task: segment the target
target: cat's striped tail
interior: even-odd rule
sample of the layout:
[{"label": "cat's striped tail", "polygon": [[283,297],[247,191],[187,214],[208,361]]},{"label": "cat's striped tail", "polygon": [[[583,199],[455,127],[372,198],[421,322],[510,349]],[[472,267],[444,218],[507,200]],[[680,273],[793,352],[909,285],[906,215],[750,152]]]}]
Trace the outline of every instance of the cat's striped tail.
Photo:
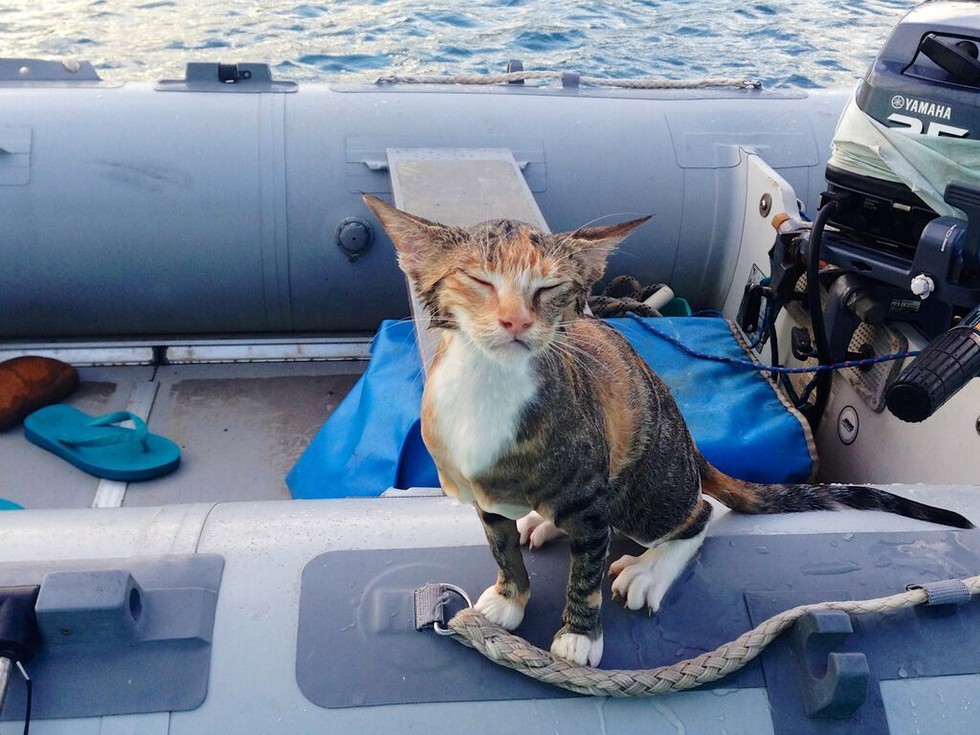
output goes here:
[{"label": "cat's striped tail", "polygon": [[975,528],[974,524],[958,513],[912,500],[875,488],[857,485],[827,484],[757,484],[732,478],[702,460],[701,476],[703,492],[738,512],[752,514],[773,514],[822,510],[836,510],[844,507],[865,510],[878,510],[958,528]]}]

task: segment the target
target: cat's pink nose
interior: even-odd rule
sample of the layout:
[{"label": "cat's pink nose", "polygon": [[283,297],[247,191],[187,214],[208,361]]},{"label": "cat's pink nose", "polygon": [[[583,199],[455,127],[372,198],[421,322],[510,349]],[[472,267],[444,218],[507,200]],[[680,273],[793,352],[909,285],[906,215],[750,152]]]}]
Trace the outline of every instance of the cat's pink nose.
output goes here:
[{"label": "cat's pink nose", "polygon": [[507,332],[516,338],[521,336],[531,329],[534,323],[533,317],[526,308],[519,308],[506,311],[498,315],[498,320],[501,327]]},{"label": "cat's pink nose", "polygon": [[517,322],[501,319],[500,324],[506,331],[516,337],[521,336],[529,330],[534,323],[530,321],[517,321]]}]

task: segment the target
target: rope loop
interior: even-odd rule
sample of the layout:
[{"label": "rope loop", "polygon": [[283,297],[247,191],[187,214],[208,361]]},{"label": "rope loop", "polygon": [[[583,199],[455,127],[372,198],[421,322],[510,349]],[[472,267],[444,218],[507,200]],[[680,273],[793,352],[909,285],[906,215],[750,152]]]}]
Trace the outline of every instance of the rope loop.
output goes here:
[{"label": "rope loop", "polygon": [[[562,80],[566,73],[558,71],[517,71],[499,74],[417,75],[390,75],[381,77],[376,80],[376,85],[410,84],[431,85],[489,85],[517,83],[527,81]],[[761,82],[744,78],[714,77],[686,80],[656,79],[649,78],[621,79],[582,76],[577,78],[580,85],[626,89],[695,89],[718,88],[761,89]]]},{"label": "rope loop", "polygon": [[[459,611],[448,623],[448,628],[458,642],[475,649],[492,661],[535,679],[578,693],[596,696],[631,697],[659,695],[693,688],[716,681],[743,667],[758,656],[777,636],[809,612],[820,610],[837,610],[852,614],[886,613],[926,603],[929,594],[919,586],[891,596],[867,600],[826,602],[799,606],[775,615],[733,641],[724,644],[717,649],[677,663],[646,670],[609,670],[573,664],[535,646],[489,621],[472,606]],[[980,575],[962,580],[972,597],[980,593]]]}]

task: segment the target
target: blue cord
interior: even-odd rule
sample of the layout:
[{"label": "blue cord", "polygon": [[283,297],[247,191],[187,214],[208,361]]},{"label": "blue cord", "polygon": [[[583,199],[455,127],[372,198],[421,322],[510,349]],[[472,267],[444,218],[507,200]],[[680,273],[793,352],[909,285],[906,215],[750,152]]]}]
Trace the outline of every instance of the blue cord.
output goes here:
[{"label": "blue cord", "polygon": [[631,312],[626,315],[635,320],[646,330],[694,357],[752,369],[764,372],[784,374],[797,374],[812,373],[849,368],[857,368],[918,355],[921,351],[910,351],[883,355],[864,359],[847,361],[830,365],[821,365],[805,367],[785,367],[761,365],[750,360],[706,354],[690,348],[675,337],[653,327],[651,323]]},{"label": "blue cord", "polygon": [[[695,317],[724,318],[723,314],[720,310],[711,308],[706,308],[693,312],[690,316]],[[631,312],[629,316],[634,316]]]}]

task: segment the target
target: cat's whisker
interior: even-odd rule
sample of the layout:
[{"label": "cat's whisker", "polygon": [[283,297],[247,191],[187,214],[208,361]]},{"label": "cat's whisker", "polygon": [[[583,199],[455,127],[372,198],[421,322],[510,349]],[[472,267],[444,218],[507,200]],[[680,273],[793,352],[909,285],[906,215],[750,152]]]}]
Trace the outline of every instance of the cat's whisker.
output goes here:
[{"label": "cat's whisker", "polygon": [[598,357],[576,346],[566,344],[564,345],[556,344],[555,349],[563,353],[569,359],[574,361],[584,369],[592,369],[597,368],[602,372],[606,372],[606,366]]},{"label": "cat's whisker", "polygon": [[596,353],[601,351],[601,345],[599,344],[591,343],[586,340],[573,341],[568,337],[564,342],[569,346],[581,352],[587,353],[594,356],[597,360],[600,359]]},{"label": "cat's whisker", "polygon": [[405,324],[413,322],[413,318],[411,316],[398,319],[386,320],[376,330],[373,339],[375,339],[380,335],[386,334],[391,330],[399,328]]},{"label": "cat's whisker", "polygon": [[636,217],[636,212],[615,212],[601,215],[585,223],[577,228],[572,234],[580,232],[595,225],[601,221],[613,219],[618,220],[622,220],[623,218]]},{"label": "cat's whisker", "polygon": [[407,322],[413,321],[413,317],[409,316],[404,318],[386,320],[380,325],[376,331],[376,334],[380,334]]},{"label": "cat's whisker", "polygon": [[[580,332],[574,332],[574,339],[577,343],[594,347],[601,349],[605,342],[597,337]],[[560,332],[561,338],[567,340],[572,338],[574,321],[566,325],[566,331]]]},{"label": "cat's whisker", "polygon": [[416,370],[412,376],[410,383],[410,387],[414,390],[420,382],[424,385],[425,377],[425,369],[421,366]]},{"label": "cat's whisker", "polygon": [[602,369],[606,366],[599,357],[578,345],[568,340],[560,339],[554,339],[549,345],[549,349],[560,355],[574,361],[585,369],[590,369],[594,366]]}]

